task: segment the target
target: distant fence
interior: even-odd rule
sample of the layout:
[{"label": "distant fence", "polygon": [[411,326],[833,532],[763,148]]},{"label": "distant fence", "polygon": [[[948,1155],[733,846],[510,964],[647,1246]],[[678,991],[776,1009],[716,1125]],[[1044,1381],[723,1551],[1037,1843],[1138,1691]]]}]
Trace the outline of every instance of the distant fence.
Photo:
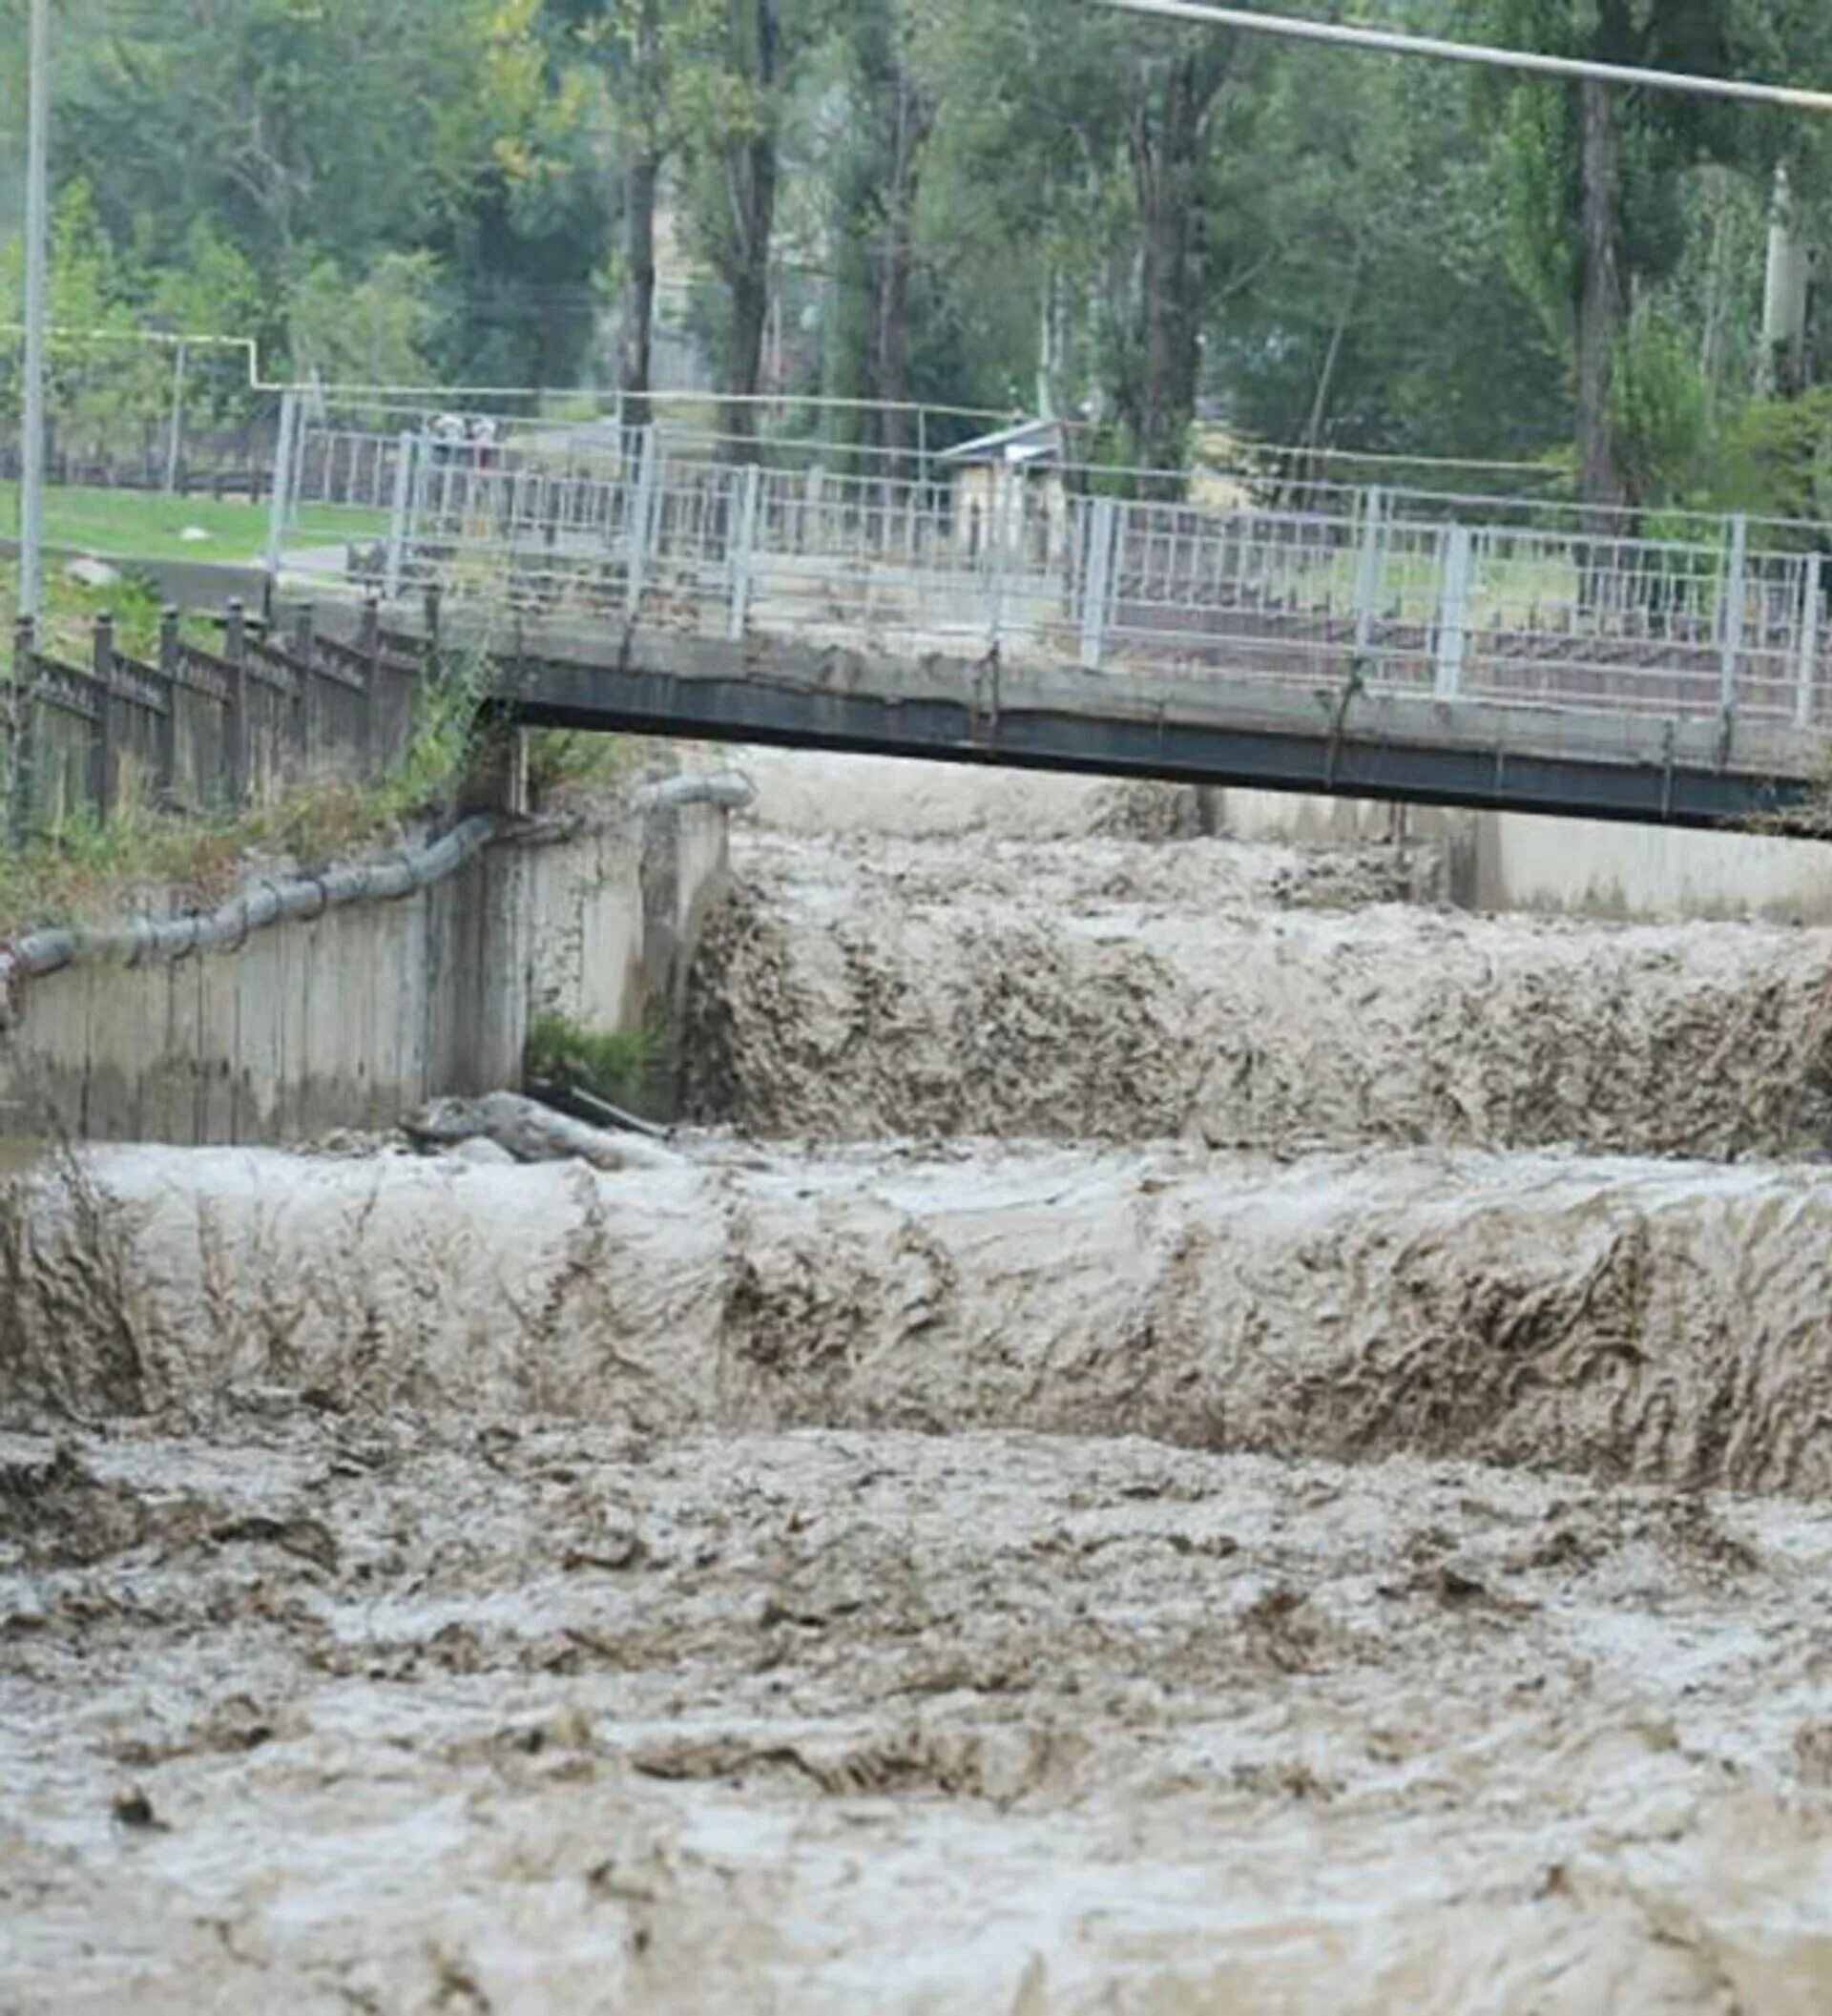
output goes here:
[{"label": "distant fence", "polygon": [[10,697],[10,829],[16,843],[87,815],[104,821],[134,806],[190,816],[229,816],[272,800],[288,784],[317,775],[378,775],[406,744],[412,732],[416,690],[438,664],[438,599],[427,595],[426,633],[410,637],[385,626],[378,601],[365,602],[351,635],[327,633],[310,605],[301,604],[270,627],[234,602],[220,620],[220,647],[208,650],[186,638],[177,610],[164,611],[154,655],[141,659],[120,649],[111,617],[95,620],[86,663],[73,663],[42,647],[30,619],[16,625]]},{"label": "distant fence", "polygon": [[[46,480],[54,487],[101,488],[262,502],[271,495],[276,431],[270,423],[229,428],[195,428],[183,432],[175,456],[170,443],[149,425],[115,427],[101,438],[86,430],[81,437],[62,438],[53,430],[47,454]],[[22,471],[17,436],[0,429],[0,480],[16,481]]]}]

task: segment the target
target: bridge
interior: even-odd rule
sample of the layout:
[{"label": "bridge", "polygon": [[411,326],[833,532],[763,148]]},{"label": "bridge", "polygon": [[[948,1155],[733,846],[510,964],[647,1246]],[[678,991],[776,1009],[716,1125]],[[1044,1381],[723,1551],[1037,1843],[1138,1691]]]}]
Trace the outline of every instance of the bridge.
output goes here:
[{"label": "bridge", "polygon": [[487,656],[497,709],[527,723],[823,748],[1702,827],[1736,826],[1811,805],[1826,780],[1832,662],[1823,561],[1806,526],[1669,513],[1628,530],[1617,515],[1505,499],[1247,479],[1186,490],[1186,478],[1026,463],[1012,441],[918,468],[780,444],[734,457],[727,443],[656,429],[608,437],[531,426],[484,449],[445,449],[426,436],[305,426],[296,419],[283,450],[276,523],[301,499],[386,510],[386,534],[361,555],[390,602],[439,592],[448,637]]}]

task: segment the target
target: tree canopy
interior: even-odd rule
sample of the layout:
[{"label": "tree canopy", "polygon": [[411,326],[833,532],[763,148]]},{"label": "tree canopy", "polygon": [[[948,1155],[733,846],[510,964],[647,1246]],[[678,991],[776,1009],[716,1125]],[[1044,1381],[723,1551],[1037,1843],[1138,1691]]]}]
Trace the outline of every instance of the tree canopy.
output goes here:
[{"label": "tree canopy", "polygon": [[[1122,17],[1065,0],[61,0],[57,21],[57,319],[90,329],[222,330],[334,382],[433,381],[649,390],[663,267],[740,435],[760,388],[889,403],[886,411],[834,425],[900,452],[914,402],[1052,412],[1084,424],[1091,452],[1156,465],[1187,457],[1208,425],[1307,450],[1544,461],[1592,495],[1628,507],[1762,489],[1778,450],[1811,420],[1777,421],[1761,339],[1763,262],[1776,168],[1789,170],[1799,236],[1816,248],[1832,233],[1832,149],[1816,122],[1654,94],[1492,76]],[[1817,0],[1395,0],[1398,24],[1642,64],[1824,82],[1832,76],[1832,14]],[[14,287],[23,79],[15,63],[0,79],[0,284]],[[1807,359],[1832,339],[1832,311],[1815,296]],[[0,37],[20,46],[24,0],[0,0]]]}]

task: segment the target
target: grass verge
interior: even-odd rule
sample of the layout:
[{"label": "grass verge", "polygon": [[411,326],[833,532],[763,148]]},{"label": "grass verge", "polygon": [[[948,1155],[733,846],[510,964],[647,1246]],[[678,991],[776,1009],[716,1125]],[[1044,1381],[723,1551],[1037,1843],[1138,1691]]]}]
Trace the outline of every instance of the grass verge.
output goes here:
[{"label": "grass verge", "polygon": [[[268,507],[198,495],[176,496],[117,489],[52,487],[47,490],[44,536],[47,546],[68,548],[107,557],[245,562],[263,552],[268,530]],[[386,513],[354,507],[303,505],[288,533],[288,546],[334,545],[352,539],[381,536],[386,530]],[[0,530],[13,536],[18,517],[17,484],[0,481]],[[184,537],[186,531],[207,534],[201,539]]]}]

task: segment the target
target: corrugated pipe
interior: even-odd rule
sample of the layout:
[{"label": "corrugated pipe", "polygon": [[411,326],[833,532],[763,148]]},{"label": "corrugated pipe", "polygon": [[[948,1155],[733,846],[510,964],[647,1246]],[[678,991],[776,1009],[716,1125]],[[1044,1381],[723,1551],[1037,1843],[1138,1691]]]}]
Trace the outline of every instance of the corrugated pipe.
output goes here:
[{"label": "corrugated pipe", "polygon": [[462,870],[494,840],[506,822],[489,815],[469,818],[443,839],[424,848],[389,858],[340,867],[321,876],[258,883],[211,916],[194,916],[163,922],[141,920],[105,926],[75,926],[36,931],[0,951],[0,1018],[10,1022],[13,989],[22,980],[40,978],[77,964],[111,962],[135,966],[175,961],[202,952],[236,949],[253,934],[283,922],[313,918],[354,903],[397,901],[437,884]]},{"label": "corrugated pipe", "polygon": [[741,771],[725,772],[679,777],[642,788],[636,795],[636,803],[640,809],[677,809],[694,805],[710,805],[731,812],[747,811],[759,796],[754,781]]},{"label": "corrugated pipe", "polygon": [[[461,871],[497,838],[512,831],[531,840],[565,838],[565,832],[480,814],[426,848],[332,869],[323,875],[256,883],[214,914],[158,922],[139,920],[103,926],[73,926],[39,930],[0,950],[0,1029],[11,1026],[14,989],[25,980],[41,978],[78,964],[114,963],[134,966],[174,962],[199,953],[237,949],[252,935],[284,922],[314,919],[330,910],[358,903],[397,901],[435,885]],[[675,778],[637,794],[639,807],[662,811],[704,803],[729,811],[746,810],[756,800],[756,785],[739,772]]]}]

